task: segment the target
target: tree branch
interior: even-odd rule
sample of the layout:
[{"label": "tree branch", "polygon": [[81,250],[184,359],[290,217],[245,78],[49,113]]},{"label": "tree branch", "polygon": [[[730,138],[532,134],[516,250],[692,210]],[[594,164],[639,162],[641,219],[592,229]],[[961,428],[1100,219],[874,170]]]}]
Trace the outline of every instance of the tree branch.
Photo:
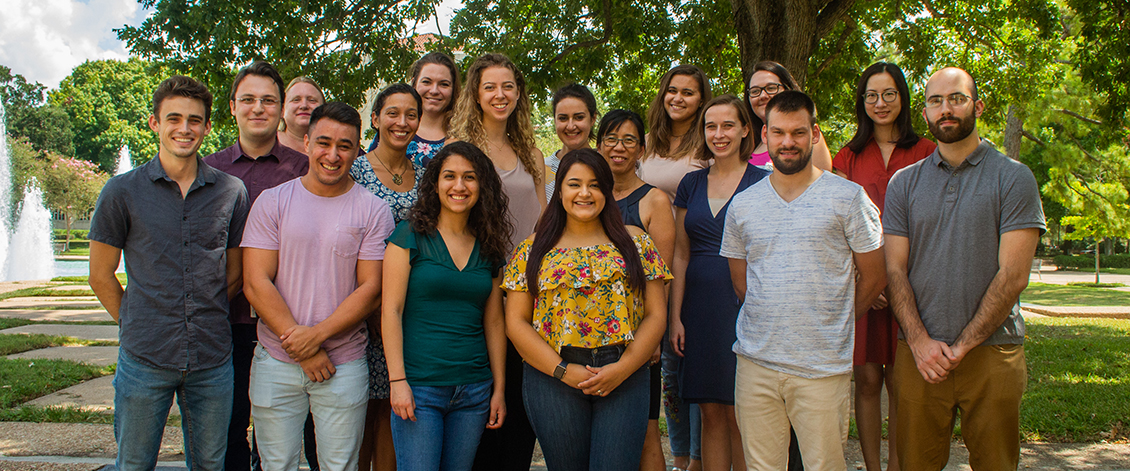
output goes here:
[{"label": "tree branch", "polygon": [[843,19],[854,4],[856,0],[831,0],[820,11],[816,18],[815,36],[818,40],[831,32],[838,23]]},{"label": "tree branch", "polygon": [[[942,19],[949,19],[957,22],[966,27],[966,31],[970,32],[975,30],[974,25],[969,22],[949,14],[940,12],[934,4],[933,0],[923,0],[923,5],[931,16]],[[987,33],[1002,45],[1007,44],[993,29],[989,28]],[[978,36],[976,40],[993,51],[999,48]]]},{"label": "tree branch", "polygon": [[1068,115],[1078,119],[1092,124],[1101,125],[1103,124],[1102,121],[1096,120],[1091,118],[1085,117],[1073,111],[1065,109],[1056,110],[1060,113]]},{"label": "tree branch", "polygon": [[1047,147],[1048,145],[1043,141],[1037,137],[1031,134],[1027,131],[1022,129],[1021,131],[1021,135],[1026,138],[1042,147]]},{"label": "tree branch", "polygon": [[848,38],[856,29],[856,24],[848,24],[847,26],[837,40],[832,53],[818,66],[813,75],[812,78],[817,77],[841,55]]},{"label": "tree branch", "polygon": [[548,61],[541,69],[543,72],[550,68],[554,63],[562,59],[575,50],[592,47],[601,44],[606,43],[610,40],[613,33],[612,23],[611,0],[602,0],[603,18],[603,33],[602,37],[594,40],[584,41],[570,45]]}]

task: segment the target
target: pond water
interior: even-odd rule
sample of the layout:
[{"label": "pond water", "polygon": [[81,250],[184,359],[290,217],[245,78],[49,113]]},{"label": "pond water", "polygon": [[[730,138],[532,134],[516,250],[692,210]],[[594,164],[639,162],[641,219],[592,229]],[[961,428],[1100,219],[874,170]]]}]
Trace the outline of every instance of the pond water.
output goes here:
[{"label": "pond water", "polygon": [[[61,260],[55,259],[54,264],[56,277],[69,276],[89,276],[89,262],[86,260]],[[119,273],[124,273],[124,263],[121,263],[116,271]]]}]

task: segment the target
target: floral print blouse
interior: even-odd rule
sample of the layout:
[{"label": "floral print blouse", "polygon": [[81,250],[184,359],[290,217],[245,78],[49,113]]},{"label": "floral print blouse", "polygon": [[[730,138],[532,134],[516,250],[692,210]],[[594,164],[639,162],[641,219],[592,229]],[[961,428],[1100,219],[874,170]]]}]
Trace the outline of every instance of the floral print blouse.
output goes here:
[{"label": "floral print blouse", "polygon": [[394,218],[394,223],[398,223],[407,218],[408,212],[417,200],[417,193],[424,169],[418,165],[414,164],[414,183],[412,189],[407,192],[397,192],[385,186],[377,177],[371,164],[366,156],[359,156],[354,162],[349,173],[356,183],[362,185],[372,193],[386,201],[389,206]]},{"label": "floral print blouse", "polygon": [[[643,299],[629,289],[624,258],[611,242],[594,246],[574,248],[553,248],[545,255],[539,270],[538,295],[534,302],[533,327],[557,352],[564,346],[591,348],[633,341],[633,333],[643,318]],[[633,237],[647,280],[671,280],[673,276],[660,257],[654,243],[646,233]],[[531,242],[528,238],[516,247],[504,272],[502,287],[509,290],[527,292],[528,286],[525,273]]]}]

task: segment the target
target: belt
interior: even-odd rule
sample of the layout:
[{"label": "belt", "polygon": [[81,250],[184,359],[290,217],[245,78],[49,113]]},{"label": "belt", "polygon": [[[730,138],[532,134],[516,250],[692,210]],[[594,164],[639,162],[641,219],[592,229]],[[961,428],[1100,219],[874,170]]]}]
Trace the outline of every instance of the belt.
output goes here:
[{"label": "belt", "polygon": [[619,361],[623,353],[626,349],[626,345],[622,344],[616,344],[592,348],[585,348],[569,346],[562,346],[560,353],[562,360],[568,363],[573,363],[586,366],[601,367]]}]

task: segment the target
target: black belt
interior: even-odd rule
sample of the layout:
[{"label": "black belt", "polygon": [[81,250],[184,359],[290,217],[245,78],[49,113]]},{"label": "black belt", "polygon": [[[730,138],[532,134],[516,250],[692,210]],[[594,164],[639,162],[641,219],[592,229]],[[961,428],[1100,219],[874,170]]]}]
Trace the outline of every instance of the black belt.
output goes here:
[{"label": "black belt", "polygon": [[617,344],[593,348],[585,348],[566,346],[561,347],[560,355],[563,361],[586,366],[601,367],[619,361],[623,353],[626,349],[626,345],[622,344]]}]

